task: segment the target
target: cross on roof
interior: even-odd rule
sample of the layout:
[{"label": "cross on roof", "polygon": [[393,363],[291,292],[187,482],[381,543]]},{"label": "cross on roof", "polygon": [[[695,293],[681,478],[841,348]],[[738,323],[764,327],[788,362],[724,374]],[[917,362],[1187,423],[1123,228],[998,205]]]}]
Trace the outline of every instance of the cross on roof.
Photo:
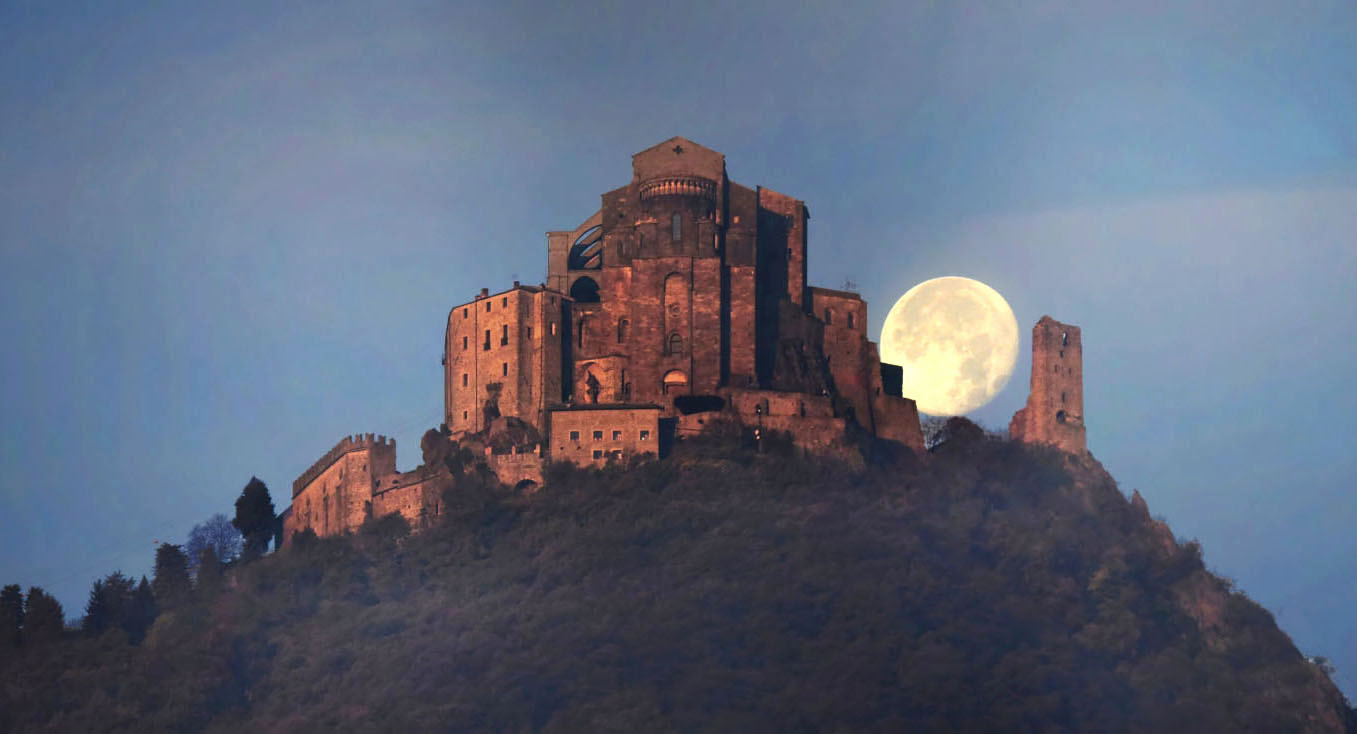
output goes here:
[{"label": "cross on roof", "polygon": [[681,154],[685,151],[682,146],[676,144],[672,150],[676,154]]}]

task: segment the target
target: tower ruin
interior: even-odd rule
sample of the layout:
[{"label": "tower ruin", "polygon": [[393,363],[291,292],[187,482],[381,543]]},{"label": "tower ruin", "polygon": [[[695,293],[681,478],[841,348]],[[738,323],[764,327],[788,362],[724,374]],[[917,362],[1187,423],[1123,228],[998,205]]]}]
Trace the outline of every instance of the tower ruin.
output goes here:
[{"label": "tower ruin", "polygon": [[1059,322],[1044,315],[1033,328],[1032,343],[1033,350],[1030,391],[1026,406],[1015,413],[1009,428],[1010,438],[1027,443],[1049,444],[1071,453],[1086,452],[1082,379],[1082,341],[1079,327]]}]

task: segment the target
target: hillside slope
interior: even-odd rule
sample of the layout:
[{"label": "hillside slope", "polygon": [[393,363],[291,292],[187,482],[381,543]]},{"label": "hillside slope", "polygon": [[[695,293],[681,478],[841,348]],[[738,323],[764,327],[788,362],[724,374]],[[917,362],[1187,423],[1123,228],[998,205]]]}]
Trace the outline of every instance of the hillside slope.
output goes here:
[{"label": "hillside slope", "polygon": [[1303,658],[1267,612],[1203,568],[1196,544],[1181,544],[1136,501],[1128,501],[1097,462],[1018,444],[957,435],[926,463],[878,444],[866,464],[692,446],[670,460],[599,473],[555,467],[540,491],[529,497],[508,496],[467,475],[452,493],[448,522],[404,539],[395,523],[376,523],[354,538],[310,540],[232,572],[232,589],[161,615],[143,644],[132,648],[118,632],[31,652],[1,672],[0,730],[221,731],[428,730],[571,731],[1354,731],[1354,715],[1324,673]]}]

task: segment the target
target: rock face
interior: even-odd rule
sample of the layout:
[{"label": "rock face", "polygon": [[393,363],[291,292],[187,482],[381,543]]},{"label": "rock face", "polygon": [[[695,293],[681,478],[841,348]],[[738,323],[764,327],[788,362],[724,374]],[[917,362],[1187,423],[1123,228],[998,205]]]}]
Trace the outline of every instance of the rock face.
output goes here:
[{"label": "rock face", "polygon": [[1030,391],[1026,405],[1014,415],[1009,428],[1010,438],[1027,443],[1053,445],[1067,452],[1080,453],[1086,451],[1082,377],[1082,334],[1078,327],[1056,321],[1049,316],[1043,316],[1033,328],[1032,343],[1033,352]]}]

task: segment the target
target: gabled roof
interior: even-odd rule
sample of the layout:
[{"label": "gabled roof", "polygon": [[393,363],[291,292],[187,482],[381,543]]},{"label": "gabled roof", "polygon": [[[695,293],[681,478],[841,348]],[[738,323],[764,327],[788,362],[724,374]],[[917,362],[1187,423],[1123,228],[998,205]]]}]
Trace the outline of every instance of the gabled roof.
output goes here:
[{"label": "gabled roof", "polygon": [[682,136],[675,136],[668,139],[634,154],[633,158],[640,156],[653,151],[664,150],[672,151],[675,146],[681,147],[685,152],[700,152],[724,158],[724,154],[706,147]]}]

